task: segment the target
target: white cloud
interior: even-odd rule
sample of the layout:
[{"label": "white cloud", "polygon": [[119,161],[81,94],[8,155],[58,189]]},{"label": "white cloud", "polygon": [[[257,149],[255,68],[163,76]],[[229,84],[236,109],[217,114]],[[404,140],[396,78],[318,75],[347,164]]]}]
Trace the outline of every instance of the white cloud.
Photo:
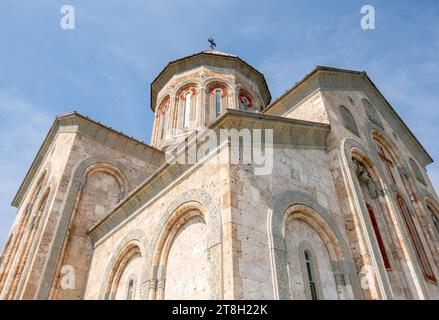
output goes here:
[{"label": "white cloud", "polygon": [[19,92],[1,87],[0,92],[0,175],[0,248],[2,248],[15,217],[16,211],[10,204],[15,194],[42,142],[50,126],[51,118],[43,112],[37,107],[26,101],[25,97]]}]

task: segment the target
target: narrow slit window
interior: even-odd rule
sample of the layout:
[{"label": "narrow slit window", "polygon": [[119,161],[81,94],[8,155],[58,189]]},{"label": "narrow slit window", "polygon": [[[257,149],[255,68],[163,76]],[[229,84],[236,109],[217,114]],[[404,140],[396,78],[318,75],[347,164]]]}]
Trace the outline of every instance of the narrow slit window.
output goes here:
[{"label": "narrow slit window", "polygon": [[311,256],[309,252],[310,251],[305,251],[304,253],[306,272],[307,274],[308,284],[312,300],[318,300],[317,289],[316,283],[314,277],[314,271]]},{"label": "narrow slit window", "polygon": [[191,109],[190,111],[191,105],[191,98],[192,94],[190,91],[185,94],[184,114],[183,125],[184,128],[188,128],[189,126],[190,119],[190,115]]},{"label": "narrow slit window", "polygon": [[381,234],[375,214],[371,206],[367,203],[366,204],[366,205],[372,225],[376,238],[378,243],[379,249],[381,253],[385,268],[388,270],[391,270],[391,266],[390,263]]},{"label": "narrow slit window", "polygon": [[167,109],[165,109],[162,113],[161,118],[162,116],[161,123],[161,131],[160,138],[163,139],[165,135],[165,132],[167,124]]},{"label": "narrow slit window", "polygon": [[222,111],[221,102],[221,98],[222,94],[221,90],[217,89],[215,92],[215,111],[216,117],[218,117],[220,116]]},{"label": "narrow slit window", "polygon": [[242,101],[242,110],[247,111],[249,108],[249,100],[245,97],[243,97],[241,103]]},{"label": "narrow slit window", "polygon": [[132,279],[130,279],[128,284],[127,291],[127,300],[133,300],[134,298],[134,280]]}]

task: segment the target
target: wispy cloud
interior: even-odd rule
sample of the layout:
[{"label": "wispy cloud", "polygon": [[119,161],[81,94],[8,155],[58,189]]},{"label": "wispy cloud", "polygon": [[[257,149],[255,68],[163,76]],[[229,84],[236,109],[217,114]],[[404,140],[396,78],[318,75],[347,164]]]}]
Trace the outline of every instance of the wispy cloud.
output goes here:
[{"label": "wispy cloud", "polygon": [[2,177],[0,181],[0,242],[2,245],[7,236],[13,221],[15,217],[16,209],[9,205],[23,178],[47,132],[52,118],[27,101],[21,93],[14,90],[2,88],[0,91],[0,146],[0,175]]}]

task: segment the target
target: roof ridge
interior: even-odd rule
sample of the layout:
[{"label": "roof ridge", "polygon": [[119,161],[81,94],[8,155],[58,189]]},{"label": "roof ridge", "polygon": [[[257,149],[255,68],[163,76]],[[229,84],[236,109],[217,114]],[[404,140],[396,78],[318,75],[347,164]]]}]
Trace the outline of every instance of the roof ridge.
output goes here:
[{"label": "roof ridge", "polygon": [[71,111],[66,113],[59,115],[56,116],[55,121],[60,120],[63,118],[71,116],[77,116],[83,119],[91,122],[97,125],[113,132],[126,138],[150,148],[154,150],[155,151],[164,152],[147,143],[142,140],[138,139],[133,136],[127,134],[120,130],[117,130],[100,122],[80,113],[76,111]]}]

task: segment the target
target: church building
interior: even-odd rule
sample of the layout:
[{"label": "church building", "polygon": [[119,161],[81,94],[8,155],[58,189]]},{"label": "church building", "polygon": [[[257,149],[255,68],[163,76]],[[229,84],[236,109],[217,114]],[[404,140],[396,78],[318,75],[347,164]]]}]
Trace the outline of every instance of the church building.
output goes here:
[{"label": "church building", "polygon": [[[362,299],[439,299],[439,200],[425,168],[434,161],[366,73],[319,66],[274,102],[263,74],[237,56],[212,49],[170,62],[151,83],[151,107],[155,115],[150,144],[146,144],[75,112],[57,116],[12,202],[18,212],[0,259],[0,299],[149,299],[304,299],[325,300]],[[256,174],[259,163],[252,161],[231,161],[259,151],[270,156],[270,172]],[[194,161],[173,161],[189,157],[191,147],[204,148],[207,140],[197,138],[204,135],[218,136],[216,148],[210,148]],[[251,150],[233,140],[244,140],[246,133],[261,133],[264,138],[253,142],[257,147]],[[240,133],[238,139],[220,134],[226,130]]]}]

